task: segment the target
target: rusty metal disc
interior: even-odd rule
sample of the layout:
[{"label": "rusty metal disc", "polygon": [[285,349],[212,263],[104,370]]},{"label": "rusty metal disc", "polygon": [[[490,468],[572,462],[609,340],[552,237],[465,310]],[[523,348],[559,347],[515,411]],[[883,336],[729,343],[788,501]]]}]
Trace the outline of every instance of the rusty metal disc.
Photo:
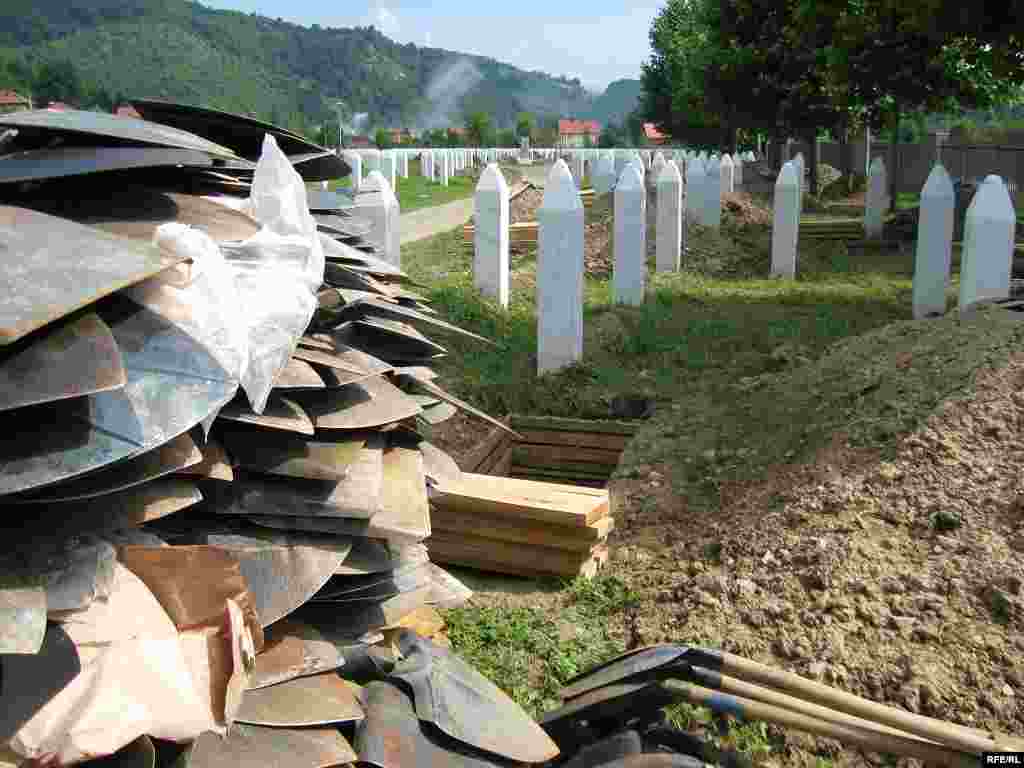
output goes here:
[{"label": "rusty metal disc", "polygon": [[88,313],[68,320],[0,349],[0,411],[118,389],[126,384],[127,376],[118,347],[109,328],[95,313]]},{"label": "rusty metal disc", "polygon": [[331,768],[356,761],[356,754],[344,737],[336,728],[271,728],[235,723],[229,730],[225,739],[214,733],[205,733],[198,738],[188,760],[188,768],[265,768],[269,766],[287,766],[291,768]]},{"label": "rusty metal disc", "polygon": [[221,429],[219,433],[227,446],[235,463],[246,470],[275,475],[314,480],[339,481],[345,477],[349,467],[359,459],[360,453],[366,443],[366,436],[357,434],[330,441],[313,441],[251,429]]},{"label": "rusty metal disc", "polygon": [[318,675],[298,678],[269,687],[246,692],[236,717],[237,722],[254,725],[281,727],[299,727],[346,723],[362,720],[364,716],[363,711],[351,688],[335,673],[325,673]]},{"label": "rusty metal disc", "polygon": [[337,670],[343,663],[343,658],[332,643],[326,641],[315,628],[289,619],[283,619],[267,629],[263,649],[256,657],[255,666],[251,675],[248,690],[263,688],[297,678]]},{"label": "rusty metal disc", "polygon": [[315,431],[311,419],[298,404],[281,396],[272,394],[268,399],[263,414],[254,413],[245,398],[237,398],[223,407],[217,417],[230,421],[240,422],[270,429],[306,435],[313,435]]},{"label": "rusty metal disc", "polygon": [[92,473],[80,478],[48,487],[43,490],[5,497],[4,502],[10,504],[45,504],[57,502],[77,501],[102,496],[131,488],[175,472],[180,472],[202,461],[203,456],[189,434],[185,433],[146,453]]},{"label": "rusty metal disc", "polygon": [[9,344],[46,325],[121,289],[143,280],[184,259],[160,250],[155,246],[117,237],[67,220],[23,208],[0,205],[0,245],[5,255],[0,263],[0,345]]},{"label": "rusty metal disc", "polygon": [[422,411],[419,405],[383,377],[376,377],[323,393],[314,393],[303,399],[303,404],[312,419],[317,430],[356,430],[369,429],[416,416]]}]

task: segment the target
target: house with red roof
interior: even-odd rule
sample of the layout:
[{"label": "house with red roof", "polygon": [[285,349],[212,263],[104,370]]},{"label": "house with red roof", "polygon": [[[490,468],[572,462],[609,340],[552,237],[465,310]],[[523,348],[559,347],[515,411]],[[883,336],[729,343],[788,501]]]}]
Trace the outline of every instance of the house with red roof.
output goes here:
[{"label": "house with red roof", "polygon": [[643,128],[644,134],[648,142],[655,145],[664,145],[669,141],[669,137],[659,131],[653,123],[644,123]]},{"label": "house with red roof", "polygon": [[588,137],[593,146],[597,145],[601,130],[601,124],[596,121],[588,120],[560,119],[558,125],[559,136],[558,143],[559,147],[586,147]]},{"label": "house with red roof", "polygon": [[121,104],[116,107],[114,114],[118,116],[135,118],[140,119],[142,118],[141,114],[130,104]]},{"label": "house with red roof", "polygon": [[0,90],[0,114],[5,114],[32,109],[32,104],[31,99],[20,94],[13,90]]}]

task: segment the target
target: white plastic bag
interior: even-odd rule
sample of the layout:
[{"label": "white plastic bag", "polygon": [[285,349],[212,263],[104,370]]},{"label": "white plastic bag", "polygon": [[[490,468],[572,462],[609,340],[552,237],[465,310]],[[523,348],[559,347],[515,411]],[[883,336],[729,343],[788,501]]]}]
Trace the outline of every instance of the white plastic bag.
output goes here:
[{"label": "white plastic bag", "polygon": [[[154,242],[161,247],[189,257],[192,264],[182,263],[124,291],[129,298],[155,312],[182,329],[205,347],[234,382],[241,382],[248,368],[249,354],[248,334],[232,268],[228,265],[219,247],[206,233],[181,223],[171,222],[159,226],[154,235]],[[203,423],[207,430],[216,416],[216,412],[207,417]]]},{"label": "white plastic bag", "polygon": [[317,307],[316,293],[323,282],[324,256],[315,221],[309,211],[304,182],[269,133],[264,137],[263,150],[255,170],[250,199],[244,210],[260,223],[262,230],[248,240],[220,245],[228,263],[232,267],[248,339],[248,365],[240,382],[255,412],[262,412],[274,381],[286,365]]}]

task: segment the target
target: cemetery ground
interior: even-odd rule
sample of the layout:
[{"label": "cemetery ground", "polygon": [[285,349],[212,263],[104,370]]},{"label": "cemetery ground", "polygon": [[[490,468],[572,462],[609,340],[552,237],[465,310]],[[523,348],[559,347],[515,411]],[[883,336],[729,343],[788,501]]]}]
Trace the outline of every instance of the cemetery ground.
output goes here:
[{"label": "cemetery ground", "polygon": [[[627,449],[611,486],[616,519],[611,560],[601,577],[564,584],[466,576],[478,593],[468,607],[447,613],[453,645],[534,714],[554,706],[559,684],[590,665],[634,645],[665,641],[716,646],[931,716],[1009,733],[1023,732],[1024,647],[1022,489],[1019,432],[1024,422],[1024,325],[1003,309],[987,309],[917,322],[910,320],[913,249],[849,251],[842,242],[800,242],[798,280],[769,280],[770,210],[743,194],[726,201],[720,233],[692,227],[681,273],[652,275],[642,307],[612,307],[610,300],[607,219],[589,223],[583,363],[553,375],[536,378],[535,252],[512,253],[511,306],[503,312],[472,289],[471,256],[458,230],[403,247],[403,265],[444,317],[500,342],[496,350],[449,338],[452,354],[437,367],[448,388],[490,412],[609,419],[615,395],[643,395],[654,403],[653,415]],[[760,764],[780,766],[914,765],[842,749],[839,743],[755,723],[723,727],[700,709],[676,707],[671,716],[749,752]],[[455,417],[434,436],[457,456],[483,436],[479,426]]]},{"label": "cemetery ground", "polygon": [[[479,169],[468,168],[464,174],[451,174],[448,187],[422,176],[419,157],[409,161],[409,178],[396,177],[396,187],[395,192],[399,202],[400,210],[404,213],[428,207],[432,207],[456,200],[472,197],[479,178]],[[330,183],[329,189],[348,188],[352,185],[350,176]],[[502,167],[507,179],[515,173],[514,169]]]}]

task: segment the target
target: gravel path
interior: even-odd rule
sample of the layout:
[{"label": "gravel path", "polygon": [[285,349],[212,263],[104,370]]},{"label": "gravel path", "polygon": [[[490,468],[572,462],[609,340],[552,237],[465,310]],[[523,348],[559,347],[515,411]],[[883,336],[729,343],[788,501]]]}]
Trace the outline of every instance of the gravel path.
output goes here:
[{"label": "gravel path", "polygon": [[472,215],[475,201],[470,197],[441,205],[416,210],[400,215],[400,242],[403,244],[423,239],[448,231],[466,223]]}]

